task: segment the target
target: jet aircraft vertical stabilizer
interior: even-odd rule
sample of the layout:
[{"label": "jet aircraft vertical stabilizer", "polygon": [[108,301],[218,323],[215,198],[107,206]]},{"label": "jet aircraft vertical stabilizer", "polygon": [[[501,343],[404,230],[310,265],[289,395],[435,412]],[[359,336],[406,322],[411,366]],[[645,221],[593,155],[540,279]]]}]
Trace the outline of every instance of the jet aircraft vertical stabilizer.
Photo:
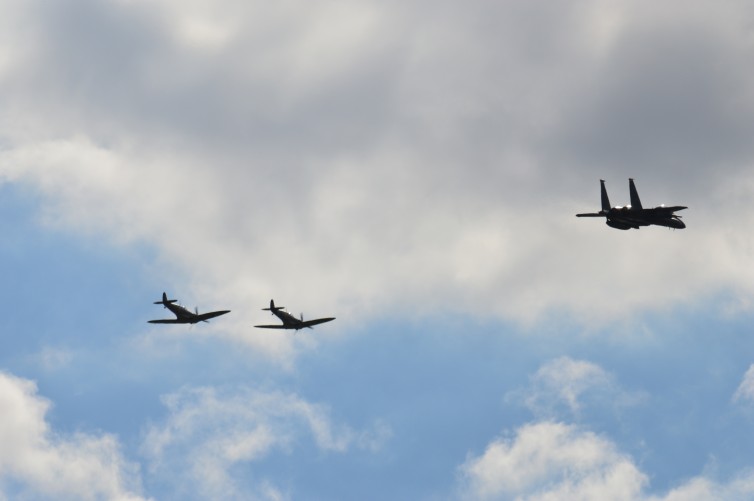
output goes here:
[{"label": "jet aircraft vertical stabilizer", "polygon": [[630,197],[631,208],[635,210],[642,210],[643,208],[637,191],[634,182],[634,181],[632,178],[629,179]]},{"label": "jet aircraft vertical stabilizer", "polygon": [[605,185],[605,181],[601,179],[600,181],[601,185],[601,196],[602,212],[608,212],[611,208],[609,198],[606,189]]}]

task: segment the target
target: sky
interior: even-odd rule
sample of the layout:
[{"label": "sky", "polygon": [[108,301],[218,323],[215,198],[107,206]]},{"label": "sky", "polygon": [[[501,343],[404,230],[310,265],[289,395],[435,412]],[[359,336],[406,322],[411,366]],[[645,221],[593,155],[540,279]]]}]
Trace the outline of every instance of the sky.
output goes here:
[{"label": "sky", "polygon": [[[0,3],[0,293],[0,500],[618,500],[657,501],[754,499],[754,232],[754,7],[746,1],[571,1],[283,0],[276,2],[217,0],[5,0]],[[628,178],[634,178],[644,206],[683,205],[684,231],[657,227],[622,232],[574,214],[599,210],[599,180],[604,178],[613,205],[628,204]],[[271,299],[306,318],[337,316],[335,321],[295,333],[257,329],[253,325],[275,321],[263,309]],[[191,309],[233,311],[198,326],[147,324],[172,315],[154,303],[164,291]]]}]

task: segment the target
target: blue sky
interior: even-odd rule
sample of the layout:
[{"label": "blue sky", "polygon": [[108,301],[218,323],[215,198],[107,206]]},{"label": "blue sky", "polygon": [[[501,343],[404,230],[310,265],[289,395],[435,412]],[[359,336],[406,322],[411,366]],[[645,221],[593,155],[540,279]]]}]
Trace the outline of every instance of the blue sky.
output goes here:
[{"label": "blue sky", "polygon": [[[745,499],[754,497],[754,383],[752,227],[754,101],[751,65],[754,10],[745,2],[502,2],[277,2],[72,0],[64,2],[10,1],[0,5],[0,262],[3,270],[0,372],[0,499],[215,499],[630,500]],[[635,178],[644,205],[684,204],[685,231],[652,228],[623,232],[572,215],[598,208],[600,179],[605,179],[613,205],[628,202],[627,177]],[[298,334],[255,329],[270,298],[309,318],[334,315],[338,320]],[[169,313],[152,304],[164,292],[199,310],[232,309],[228,315],[192,327],[147,324]]]}]

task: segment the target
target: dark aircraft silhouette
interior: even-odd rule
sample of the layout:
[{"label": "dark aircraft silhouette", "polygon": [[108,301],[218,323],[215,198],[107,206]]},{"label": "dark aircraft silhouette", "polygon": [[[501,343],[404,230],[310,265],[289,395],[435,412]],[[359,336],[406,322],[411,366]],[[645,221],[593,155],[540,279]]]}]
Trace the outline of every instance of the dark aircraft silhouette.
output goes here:
[{"label": "dark aircraft silhouette", "polygon": [[169,299],[164,291],[161,300],[153,303],[156,304],[161,304],[166,308],[176,315],[175,319],[150,320],[149,323],[160,324],[193,324],[204,321],[205,322],[210,319],[230,312],[230,310],[217,311],[199,314],[198,311],[192,312],[177,303],[177,300]]},{"label": "dark aircraft silhouette", "polygon": [[614,228],[625,230],[633,228],[638,229],[642,226],[657,225],[677,229],[685,229],[685,224],[680,220],[680,216],[673,213],[687,208],[686,206],[675,206],[667,207],[663,205],[653,208],[643,208],[633,181],[630,177],[629,182],[631,205],[611,207],[605,186],[605,181],[600,179],[602,210],[597,213],[582,213],[575,216],[580,217],[605,217],[607,225]]},{"label": "dark aircraft silhouette", "polygon": [[276,307],[273,300],[271,300],[269,308],[263,308],[263,311],[269,311],[280,319],[284,323],[281,325],[256,325],[255,328],[286,329],[293,329],[298,330],[304,328],[312,328],[312,326],[331,321],[335,319],[335,317],[330,317],[304,321],[302,313],[300,320],[283,310],[284,307]]}]

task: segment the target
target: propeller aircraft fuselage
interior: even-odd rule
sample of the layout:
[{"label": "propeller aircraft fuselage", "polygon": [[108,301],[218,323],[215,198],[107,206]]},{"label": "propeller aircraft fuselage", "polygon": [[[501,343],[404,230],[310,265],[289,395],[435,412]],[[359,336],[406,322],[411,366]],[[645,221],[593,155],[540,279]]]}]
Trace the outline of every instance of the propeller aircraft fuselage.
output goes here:
[{"label": "propeller aircraft fuselage", "polygon": [[280,319],[283,323],[282,325],[278,324],[274,325],[256,325],[255,328],[284,329],[290,329],[299,330],[305,328],[311,328],[316,325],[331,321],[335,319],[335,317],[331,317],[308,320],[303,320],[303,313],[300,318],[297,318],[283,310],[284,307],[276,307],[273,300],[271,300],[269,308],[263,308],[262,311],[269,311]]},{"label": "propeller aircraft fuselage", "polygon": [[673,206],[667,207],[663,205],[653,208],[643,208],[633,179],[629,179],[631,204],[624,207],[611,207],[607,193],[604,180],[600,180],[601,186],[601,194],[602,210],[597,213],[582,213],[575,216],[580,217],[605,217],[607,226],[621,230],[638,229],[642,226],[657,225],[677,229],[682,229],[686,227],[679,216],[673,213],[688,208],[684,206]]},{"label": "propeller aircraft fuselage", "polygon": [[160,324],[194,324],[200,322],[205,322],[212,318],[229,313],[230,309],[199,314],[198,310],[192,312],[179,304],[177,304],[177,300],[172,299],[168,299],[166,293],[163,291],[162,300],[154,302],[154,304],[161,304],[172,312],[177,317],[173,319],[150,320],[149,323]]}]

